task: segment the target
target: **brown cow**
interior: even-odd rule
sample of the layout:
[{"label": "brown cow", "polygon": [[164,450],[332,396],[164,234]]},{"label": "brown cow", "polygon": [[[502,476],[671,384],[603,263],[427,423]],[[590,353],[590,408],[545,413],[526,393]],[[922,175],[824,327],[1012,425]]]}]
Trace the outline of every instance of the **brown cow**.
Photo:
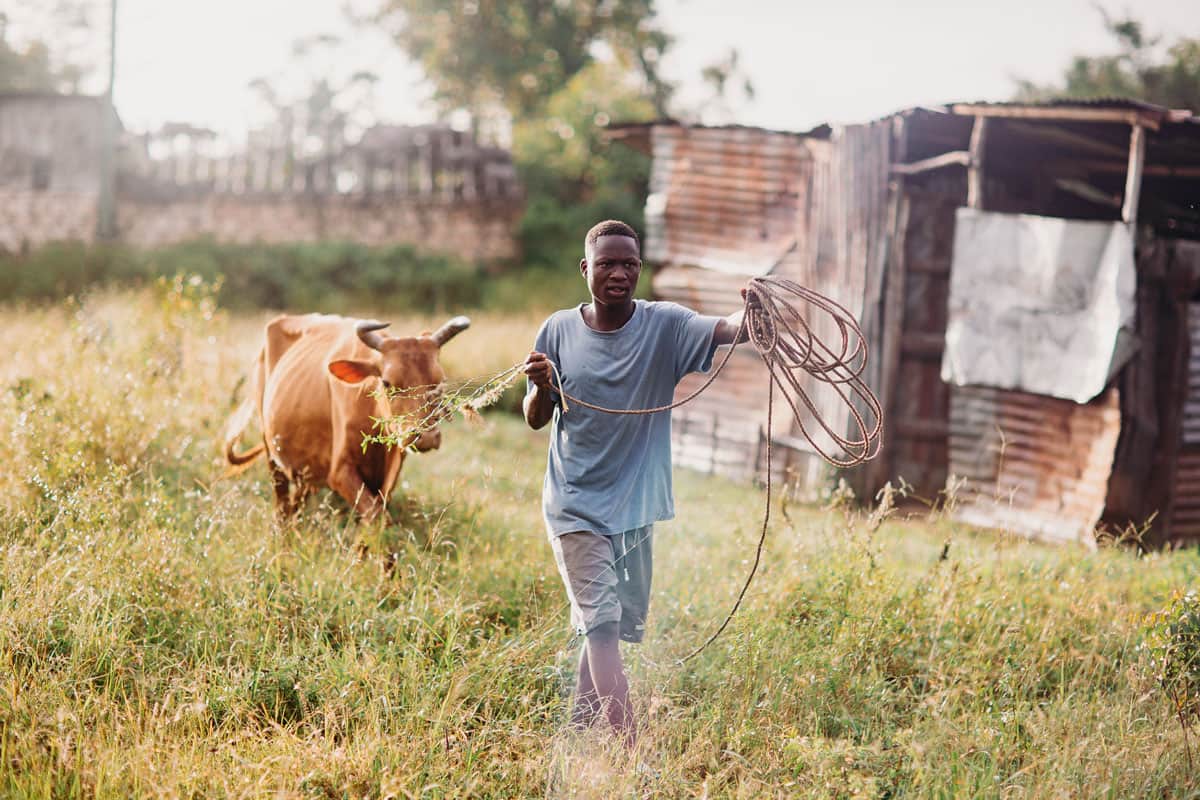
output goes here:
[{"label": "brown cow", "polygon": [[[375,418],[426,420],[441,394],[445,376],[439,362],[440,347],[471,324],[466,317],[456,317],[431,334],[400,338],[379,333],[388,323],[317,314],[278,317],[266,326],[266,341],[257,359],[253,390],[226,425],[225,454],[232,467],[247,465],[266,451],[274,485],[276,510],[284,517],[294,513],[312,489],[324,483],[348,501],[364,520],[373,520],[385,509],[409,447],[423,452],[439,447],[441,438],[435,420],[390,449],[376,443],[363,448],[363,435],[375,431]],[[236,442],[256,409],[263,434],[263,442],[245,453],[235,453]]]}]

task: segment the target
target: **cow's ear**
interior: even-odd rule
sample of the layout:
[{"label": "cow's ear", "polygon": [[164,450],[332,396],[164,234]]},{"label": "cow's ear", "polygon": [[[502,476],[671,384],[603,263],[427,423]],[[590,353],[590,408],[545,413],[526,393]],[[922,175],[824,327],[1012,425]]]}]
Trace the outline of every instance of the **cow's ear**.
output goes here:
[{"label": "cow's ear", "polygon": [[329,363],[328,368],[329,372],[338,379],[347,383],[356,384],[361,382],[369,377],[377,377],[381,374],[378,366],[372,362],[355,360],[337,360]]}]

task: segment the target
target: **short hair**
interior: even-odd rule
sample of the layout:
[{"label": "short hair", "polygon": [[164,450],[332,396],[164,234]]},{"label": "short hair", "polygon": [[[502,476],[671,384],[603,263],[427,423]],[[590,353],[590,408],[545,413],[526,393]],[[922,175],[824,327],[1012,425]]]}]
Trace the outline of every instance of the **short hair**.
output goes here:
[{"label": "short hair", "polygon": [[625,236],[634,239],[640,253],[640,240],[633,227],[622,221],[610,219],[598,223],[589,230],[585,237],[585,254],[592,248],[600,237],[611,235]]}]

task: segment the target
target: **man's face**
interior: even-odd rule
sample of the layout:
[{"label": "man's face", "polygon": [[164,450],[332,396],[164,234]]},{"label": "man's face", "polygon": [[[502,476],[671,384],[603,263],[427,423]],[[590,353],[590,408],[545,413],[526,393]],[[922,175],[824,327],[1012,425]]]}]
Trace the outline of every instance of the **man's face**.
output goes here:
[{"label": "man's face", "polygon": [[622,305],[632,301],[640,274],[641,262],[637,242],[633,238],[619,235],[606,235],[598,238],[585,259],[581,261],[580,267],[594,302],[606,305]]}]

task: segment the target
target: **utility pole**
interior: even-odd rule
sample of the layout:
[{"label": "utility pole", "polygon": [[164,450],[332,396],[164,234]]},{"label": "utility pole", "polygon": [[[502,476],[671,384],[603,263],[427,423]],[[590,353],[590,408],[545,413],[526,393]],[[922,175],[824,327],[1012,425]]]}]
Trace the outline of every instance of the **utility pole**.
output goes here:
[{"label": "utility pole", "polygon": [[110,0],[109,63],[108,84],[102,107],[103,120],[100,159],[100,186],[97,213],[96,239],[102,241],[114,239],[117,233],[115,204],[117,118],[113,100],[114,92],[116,56],[117,0]]}]

